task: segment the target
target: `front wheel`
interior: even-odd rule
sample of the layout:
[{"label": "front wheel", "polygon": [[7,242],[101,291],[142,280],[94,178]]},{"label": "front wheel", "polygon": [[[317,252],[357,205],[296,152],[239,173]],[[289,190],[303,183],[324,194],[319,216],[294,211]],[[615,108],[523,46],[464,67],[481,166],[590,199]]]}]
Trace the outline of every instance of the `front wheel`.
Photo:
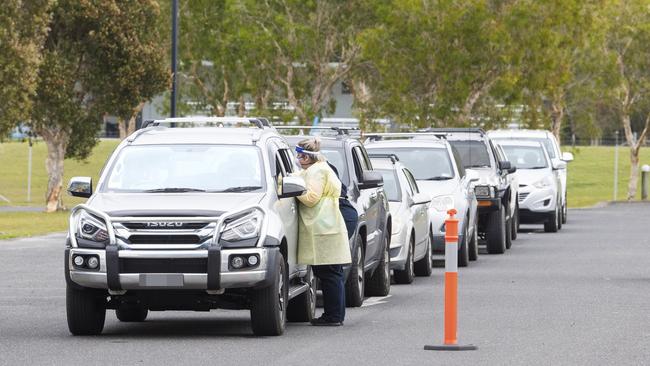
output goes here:
[{"label": "front wheel", "polygon": [[275,268],[268,268],[274,272],[274,282],[269,286],[255,291],[252,296],[251,317],[251,323],[254,335],[262,336],[275,336],[280,335],[284,332],[286,320],[286,311],[288,295],[288,280],[287,267],[282,254],[278,254],[278,259]]},{"label": "front wheel", "polygon": [[516,240],[517,238],[518,231],[519,227],[519,209],[518,205],[517,205],[511,219],[512,224],[511,225],[511,240]]},{"label": "front wheel", "polygon": [[287,320],[291,322],[310,322],[315,317],[316,299],[316,278],[313,274],[311,267],[310,267],[304,279],[304,283],[306,283],[308,287],[304,292],[289,301],[289,305],[287,309]]},{"label": "front wheel", "polygon": [[478,240],[478,228],[477,221],[479,220],[475,220],[474,228],[473,233],[471,237],[471,241],[469,243],[469,260],[471,261],[475,261],[477,260],[479,255]]},{"label": "front wheel", "polygon": [[[369,296],[387,296],[390,291],[390,267],[389,244],[388,238],[385,238],[383,244],[383,252],[378,265],[369,281],[366,287],[366,294]],[[390,235],[386,231],[385,236]]]},{"label": "front wheel", "polygon": [[347,307],[359,307],[363,304],[365,288],[365,280],[364,265],[365,261],[363,247],[363,242],[359,234],[357,236],[355,253],[353,257],[347,280],[345,284],[345,298]]},{"label": "front wheel", "polygon": [[106,311],[106,296],[102,293],[98,291],[90,289],[85,289],[81,290],[75,289],[68,285],[66,288],[66,308],[68,328],[71,334],[76,335],[97,335],[101,333],[104,327]]},{"label": "front wheel", "polygon": [[502,204],[497,211],[490,212],[487,220],[486,237],[488,254],[503,254],[506,249],[506,229],[505,208]]},{"label": "front wheel", "polygon": [[431,275],[433,262],[432,257],[432,235],[429,231],[428,238],[426,244],[427,248],[425,256],[414,264],[414,272],[416,276],[428,277]]},{"label": "front wheel", "polygon": [[547,232],[556,232],[559,230],[560,222],[560,216],[559,218],[560,211],[556,204],[556,208],[555,210],[551,216],[544,224],[544,231]]},{"label": "front wheel", "polygon": [[414,248],[415,242],[412,236],[408,247],[408,252],[405,266],[404,270],[394,270],[394,279],[397,284],[409,284],[413,282],[414,278],[414,265],[413,261],[414,257]]}]

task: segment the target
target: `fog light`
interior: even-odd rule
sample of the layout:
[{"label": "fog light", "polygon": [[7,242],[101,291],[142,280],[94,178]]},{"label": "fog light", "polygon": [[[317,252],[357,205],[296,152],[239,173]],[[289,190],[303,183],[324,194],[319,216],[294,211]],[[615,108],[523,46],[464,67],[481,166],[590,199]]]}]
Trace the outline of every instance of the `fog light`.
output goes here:
[{"label": "fog light", "polygon": [[257,256],[253,255],[252,255],[248,257],[248,262],[250,266],[254,266],[257,265],[258,261],[258,260]]},{"label": "fog light", "polygon": [[81,256],[75,256],[73,260],[75,265],[80,267],[83,266],[84,262],[84,258]]},{"label": "fog light", "polygon": [[231,259],[231,265],[233,268],[238,269],[242,268],[244,264],[244,260],[242,257],[236,256]]},{"label": "fog light", "polygon": [[90,257],[87,261],[87,265],[90,269],[94,269],[98,268],[99,264],[99,262],[98,258],[93,256],[94,257]]}]

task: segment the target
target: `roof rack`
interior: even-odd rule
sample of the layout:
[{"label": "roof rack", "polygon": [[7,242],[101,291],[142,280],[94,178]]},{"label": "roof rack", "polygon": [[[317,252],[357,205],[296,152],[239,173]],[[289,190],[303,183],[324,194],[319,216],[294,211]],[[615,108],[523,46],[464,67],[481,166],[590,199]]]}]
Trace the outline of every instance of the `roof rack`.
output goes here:
[{"label": "roof rack", "polygon": [[180,125],[196,125],[210,127],[227,127],[227,125],[245,124],[249,124],[261,129],[271,126],[268,120],[260,118],[238,117],[206,117],[200,116],[198,117],[191,117],[169,118],[158,120],[146,120],[142,125],[142,129],[150,127],[160,126],[177,127]]},{"label": "roof rack", "polygon": [[436,137],[440,139],[444,139],[446,137],[446,133],[440,132],[400,132],[398,133],[370,133],[362,135],[370,141],[376,141],[381,140],[385,138],[409,138],[421,136],[432,136]]},{"label": "roof rack", "polygon": [[451,127],[453,128],[427,128],[419,129],[418,132],[435,133],[479,133],[484,136],[486,133],[482,128],[475,127],[461,128],[457,128]]},{"label": "roof rack", "polygon": [[292,126],[289,125],[285,126],[274,126],[278,130],[286,130],[297,129],[304,130],[302,129],[319,130],[329,130],[336,131],[338,135],[350,135],[350,131],[360,131],[359,127],[349,127],[327,126]]},{"label": "roof rack", "polygon": [[375,153],[377,154],[368,153],[369,158],[385,158],[390,159],[393,164],[394,164],[397,162],[399,162],[399,157],[395,154],[385,154]]}]

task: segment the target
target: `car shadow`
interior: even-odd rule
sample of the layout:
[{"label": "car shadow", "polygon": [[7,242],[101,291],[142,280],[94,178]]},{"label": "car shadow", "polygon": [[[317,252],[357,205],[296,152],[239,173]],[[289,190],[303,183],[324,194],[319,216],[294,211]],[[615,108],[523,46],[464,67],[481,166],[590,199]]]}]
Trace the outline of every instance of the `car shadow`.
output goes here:
[{"label": "car shadow", "polygon": [[[117,343],[124,339],[137,338],[145,336],[149,338],[167,338],[171,336],[181,336],[184,338],[202,338],[208,336],[213,336],[239,338],[258,338],[252,333],[249,317],[240,317],[234,318],[230,317],[208,318],[199,316],[193,317],[156,318],[154,313],[153,319],[149,319],[143,322],[132,323],[122,322],[115,323],[113,322],[107,324],[102,334],[102,338],[112,342]],[[110,312],[108,312],[106,317],[110,317]],[[112,341],[111,338],[116,338]]]}]

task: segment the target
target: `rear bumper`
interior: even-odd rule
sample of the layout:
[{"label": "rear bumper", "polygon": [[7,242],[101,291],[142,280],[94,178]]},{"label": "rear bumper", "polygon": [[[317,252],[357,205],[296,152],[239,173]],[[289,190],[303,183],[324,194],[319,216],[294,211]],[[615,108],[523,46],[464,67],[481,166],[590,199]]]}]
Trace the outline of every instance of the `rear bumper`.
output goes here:
[{"label": "rear bumper", "polygon": [[[233,288],[263,287],[273,282],[273,271],[267,270],[274,267],[279,255],[279,248],[256,248],[228,249],[221,249],[217,266],[220,267],[218,273],[214,267],[214,261],[210,261],[208,250],[176,251],[134,250],[126,250],[116,251],[116,260],[107,257],[107,251],[102,249],[68,248],[65,251],[66,280],[73,285],[90,288],[107,289],[116,291],[125,290],[171,289],[194,290],[219,290]],[[204,273],[190,273],[176,272],[173,268],[163,273],[149,269],[142,273],[120,273],[123,263],[122,259],[133,259],[142,260],[155,268],[158,263],[175,259],[204,261],[207,265]],[[248,269],[242,269],[236,270],[229,267],[230,258],[235,255],[246,256],[257,255],[259,262],[256,266],[252,266]],[[100,264],[97,270],[82,269],[74,266],[73,259],[74,255],[94,255],[98,257]]]}]

